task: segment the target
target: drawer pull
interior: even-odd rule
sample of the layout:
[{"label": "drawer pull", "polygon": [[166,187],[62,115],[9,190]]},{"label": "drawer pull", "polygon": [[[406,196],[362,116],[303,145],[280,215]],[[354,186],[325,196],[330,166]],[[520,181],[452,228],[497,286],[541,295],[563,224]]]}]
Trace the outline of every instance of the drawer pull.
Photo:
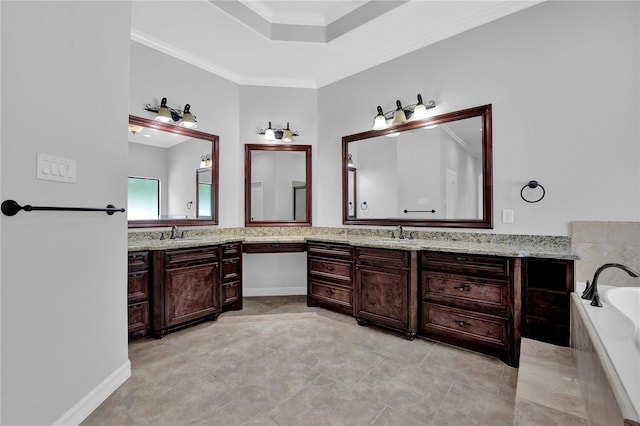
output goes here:
[{"label": "drawer pull", "polygon": [[470,286],[463,285],[459,287],[454,287],[454,289],[456,289],[460,291],[470,291]]},{"label": "drawer pull", "polygon": [[325,292],[327,295],[332,296],[333,296],[335,292],[331,289],[326,289]]},{"label": "drawer pull", "polygon": [[455,259],[459,261],[467,261],[468,259],[467,257],[463,256],[456,256]]},{"label": "drawer pull", "polygon": [[140,273],[132,274],[129,276],[132,278],[140,278],[144,276],[145,274],[145,272]]},{"label": "drawer pull", "polygon": [[461,327],[466,327],[471,325],[471,324],[466,322],[462,320],[454,320],[452,321]]},{"label": "drawer pull", "polygon": [[325,263],[325,269],[329,271],[333,271],[336,269],[331,265],[326,265]]}]

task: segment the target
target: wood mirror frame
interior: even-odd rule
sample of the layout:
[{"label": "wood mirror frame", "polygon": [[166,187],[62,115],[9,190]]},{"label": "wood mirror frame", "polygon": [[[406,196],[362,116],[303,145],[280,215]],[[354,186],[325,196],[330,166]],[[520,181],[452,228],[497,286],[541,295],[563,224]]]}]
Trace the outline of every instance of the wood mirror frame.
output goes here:
[{"label": "wood mirror frame", "polygon": [[[493,191],[492,174],[492,106],[489,104],[435,116],[420,120],[412,121],[389,127],[383,130],[372,130],[342,137],[342,197],[343,223],[347,225],[398,225],[424,227],[493,228],[493,214],[492,195]],[[348,181],[349,166],[348,165],[349,143],[418,129],[473,117],[480,117],[482,124],[482,203],[482,219],[415,219],[393,218],[355,218],[349,214],[348,203],[349,192]]]},{"label": "wood mirror frame", "polygon": [[[214,191],[212,195],[213,206],[211,218],[203,219],[160,219],[128,220],[128,228],[135,228],[177,226],[203,226],[218,225],[219,197],[218,198],[219,189],[219,136],[170,124],[163,123],[150,119],[129,115],[129,124],[131,124],[166,132],[173,133],[197,139],[205,140],[211,142],[212,178],[212,184]],[[192,181],[191,176],[188,180]]]},{"label": "wood mirror frame", "polygon": [[[245,144],[245,226],[249,227],[254,226],[311,226],[312,220],[311,214],[312,198],[312,176],[311,145],[277,145],[255,144]],[[252,153],[257,151],[284,152],[301,152],[305,154],[305,170],[306,200],[305,204],[306,216],[306,220],[278,220],[274,219],[264,220],[253,220],[251,215],[252,195],[252,172]]]}]

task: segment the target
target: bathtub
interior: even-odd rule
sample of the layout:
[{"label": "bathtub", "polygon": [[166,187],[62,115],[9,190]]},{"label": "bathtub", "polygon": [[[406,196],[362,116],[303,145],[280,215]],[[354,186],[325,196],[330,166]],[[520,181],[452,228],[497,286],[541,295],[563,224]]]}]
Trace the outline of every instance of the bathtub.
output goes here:
[{"label": "bathtub", "polygon": [[[616,287],[599,285],[598,289],[602,305],[601,308],[591,306],[589,300],[584,300],[579,297],[585,287],[585,283],[577,283],[576,289],[581,291],[571,296],[574,304],[578,304],[575,309],[579,315],[572,318],[572,322],[581,317],[590,340],[604,371],[621,414],[624,419],[640,423],[640,287]],[[585,377],[593,377],[594,371],[585,371],[581,376]],[[572,347],[575,342],[574,329],[572,325]],[[586,405],[589,406],[589,396],[585,395]],[[595,401],[596,404],[602,404],[602,401]],[[581,364],[577,362],[579,371]],[[589,366],[591,370],[595,367]]]}]

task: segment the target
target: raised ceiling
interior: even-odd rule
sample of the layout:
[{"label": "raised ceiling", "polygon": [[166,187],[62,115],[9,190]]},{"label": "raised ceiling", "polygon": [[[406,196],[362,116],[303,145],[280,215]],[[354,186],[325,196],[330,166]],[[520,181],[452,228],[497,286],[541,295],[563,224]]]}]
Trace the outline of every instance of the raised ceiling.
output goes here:
[{"label": "raised ceiling", "polygon": [[234,0],[185,0],[179,1],[133,1],[131,39],[242,85],[318,88],[447,38],[541,2],[542,1],[484,0],[458,1],[407,0],[390,1],[378,0],[306,1]]}]

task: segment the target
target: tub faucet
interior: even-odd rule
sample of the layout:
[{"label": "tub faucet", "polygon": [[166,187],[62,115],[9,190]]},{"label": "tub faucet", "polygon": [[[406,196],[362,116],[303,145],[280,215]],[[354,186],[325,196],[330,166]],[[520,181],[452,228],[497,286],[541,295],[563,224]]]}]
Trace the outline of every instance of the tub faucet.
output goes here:
[{"label": "tub faucet", "polygon": [[591,306],[602,307],[599,296],[597,288],[597,281],[600,274],[605,269],[613,267],[621,269],[626,272],[632,277],[639,277],[640,273],[639,273],[628,267],[624,265],[616,263],[608,263],[604,264],[597,269],[590,285],[588,280],[586,287],[581,297],[587,300],[592,300]]}]

